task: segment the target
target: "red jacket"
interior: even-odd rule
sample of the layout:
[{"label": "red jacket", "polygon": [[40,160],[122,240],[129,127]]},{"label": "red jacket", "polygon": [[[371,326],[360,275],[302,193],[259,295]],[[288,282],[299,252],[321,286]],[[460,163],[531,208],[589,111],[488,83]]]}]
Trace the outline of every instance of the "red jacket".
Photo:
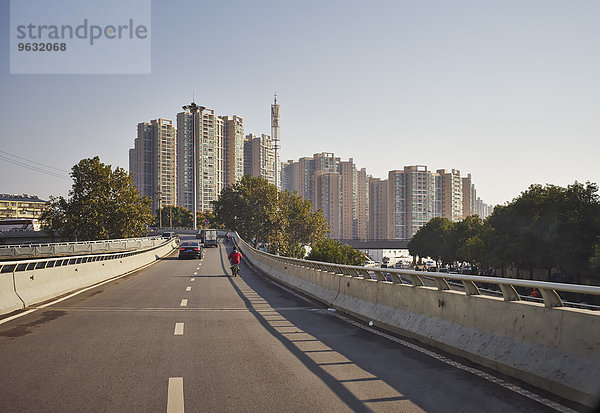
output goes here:
[{"label": "red jacket", "polygon": [[242,256],[240,252],[234,252],[232,251],[228,256],[229,261],[230,259],[231,264],[238,264],[241,262]]}]

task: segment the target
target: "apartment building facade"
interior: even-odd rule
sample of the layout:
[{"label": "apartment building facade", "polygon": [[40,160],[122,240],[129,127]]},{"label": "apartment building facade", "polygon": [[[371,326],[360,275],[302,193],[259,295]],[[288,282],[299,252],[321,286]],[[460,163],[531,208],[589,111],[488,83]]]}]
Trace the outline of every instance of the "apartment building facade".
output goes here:
[{"label": "apartment building facade", "polygon": [[212,209],[211,202],[217,199],[225,184],[224,157],[224,135],[225,123],[223,119],[215,114],[213,109],[204,108],[201,112],[195,115],[188,111],[177,113],[177,176],[178,188],[177,204],[193,212],[194,206],[194,159],[196,168],[195,180],[196,184],[196,203],[198,212]]},{"label": "apartment building facade", "polygon": [[224,154],[224,181],[226,187],[240,180],[244,174],[244,145],[245,143],[243,119],[236,115],[231,116],[222,116],[218,117],[223,121],[224,132],[223,130]]},{"label": "apartment building facade", "polygon": [[134,141],[134,148],[129,150],[129,169],[132,173],[134,184],[141,195],[149,197],[152,201],[152,210],[156,211],[166,205],[177,205],[177,190],[176,167],[177,160],[176,143],[176,131],[172,120],[160,118],[137,124],[137,136]]},{"label": "apartment building facade", "polygon": [[274,143],[269,135],[263,134],[259,136],[253,134],[249,134],[245,137],[244,144],[244,175],[249,175],[266,179],[270,183],[275,185],[275,154]]}]

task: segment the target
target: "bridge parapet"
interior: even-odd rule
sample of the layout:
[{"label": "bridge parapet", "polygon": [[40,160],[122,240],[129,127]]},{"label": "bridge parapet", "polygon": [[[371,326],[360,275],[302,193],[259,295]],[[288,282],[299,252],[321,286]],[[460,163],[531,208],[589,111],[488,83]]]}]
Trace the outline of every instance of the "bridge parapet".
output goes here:
[{"label": "bridge parapet", "polygon": [[[409,270],[359,267],[280,257],[256,250],[238,237],[238,243],[242,252],[252,265],[269,276],[326,304],[382,328],[414,338],[448,352],[477,362],[559,395],[589,406],[595,405],[600,389],[600,311],[566,307],[561,297],[564,292],[600,295],[600,287],[442,273],[427,273]],[[536,300],[517,294],[517,287],[538,288],[543,298]],[[485,287],[496,286],[497,292]]]},{"label": "bridge parapet", "polygon": [[[40,257],[33,259],[26,259],[10,261],[0,261],[0,314],[5,314],[31,306],[76,290],[87,287],[106,280],[138,269],[153,262],[171,252],[177,245],[177,240],[156,237],[148,239],[138,239],[125,244],[122,240],[107,241],[103,247],[113,252],[91,254],[87,251],[66,256]],[[138,248],[132,248],[137,242]]]},{"label": "bridge parapet", "polygon": [[82,254],[86,253],[90,254],[120,252],[137,250],[154,246],[164,242],[164,239],[160,237],[143,237],[141,238],[117,239],[107,240],[91,241],[48,243],[25,244],[19,245],[0,245],[0,260],[9,260],[31,258],[53,257]]}]

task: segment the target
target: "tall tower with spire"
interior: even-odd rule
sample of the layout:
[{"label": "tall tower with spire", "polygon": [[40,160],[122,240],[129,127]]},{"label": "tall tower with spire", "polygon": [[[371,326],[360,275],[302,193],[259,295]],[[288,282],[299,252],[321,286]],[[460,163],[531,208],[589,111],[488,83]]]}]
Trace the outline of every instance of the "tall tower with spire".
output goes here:
[{"label": "tall tower with spire", "polygon": [[271,106],[271,135],[275,157],[275,174],[274,178],[276,187],[281,189],[280,180],[280,175],[279,170],[280,166],[278,154],[278,150],[280,149],[280,107],[277,103],[277,96],[275,92],[274,97],[274,102]]}]

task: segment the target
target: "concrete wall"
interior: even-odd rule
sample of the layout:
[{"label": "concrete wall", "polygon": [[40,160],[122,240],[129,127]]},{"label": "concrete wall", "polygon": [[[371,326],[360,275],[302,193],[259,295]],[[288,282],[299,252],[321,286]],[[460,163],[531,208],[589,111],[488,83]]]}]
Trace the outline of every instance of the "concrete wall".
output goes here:
[{"label": "concrete wall", "polygon": [[[79,289],[87,287],[106,280],[135,270],[153,262],[172,252],[178,244],[174,239],[159,246],[140,250],[134,253],[106,254],[93,256],[93,261],[82,263],[19,271],[15,268],[12,272],[0,273],[0,314],[4,314],[31,306]],[[25,265],[36,261],[28,260],[9,263]],[[41,263],[54,261],[56,263],[57,259],[45,259],[37,261]],[[7,263],[2,263],[5,267]]]},{"label": "concrete wall", "polygon": [[464,292],[378,281],[328,272],[300,266],[290,260],[285,264],[240,242],[242,253],[254,266],[275,279],[331,306],[366,321],[372,321],[378,326],[413,338],[510,375],[556,394],[590,406],[595,404],[600,393],[600,314],[585,310],[566,308],[546,308],[543,304],[520,301],[505,301],[501,298],[479,295],[468,296]]}]

